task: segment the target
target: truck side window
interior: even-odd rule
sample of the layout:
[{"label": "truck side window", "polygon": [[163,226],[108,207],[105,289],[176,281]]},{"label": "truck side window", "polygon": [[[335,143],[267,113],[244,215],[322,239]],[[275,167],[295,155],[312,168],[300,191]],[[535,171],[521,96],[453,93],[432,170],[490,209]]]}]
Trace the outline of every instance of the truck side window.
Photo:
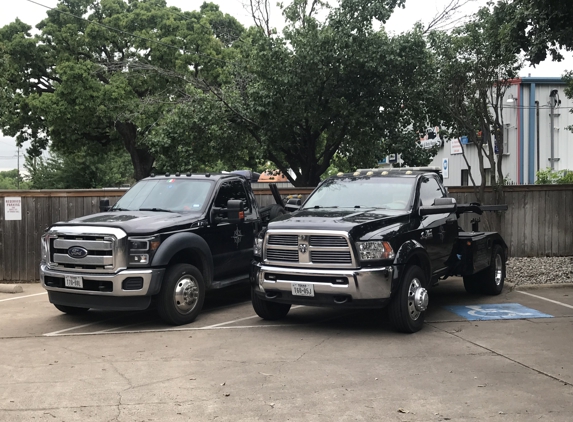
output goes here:
[{"label": "truck side window", "polygon": [[420,186],[420,206],[428,206],[433,204],[435,199],[444,197],[444,193],[440,186],[435,178],[429,177],[423,177]]},{"label": "truck side window", "polygon": [[249,199],[242,182],[238,180],[223,182],[215,199],[214,206],[221,208],[227,208],[227,202],[232,199],[237,200],[243,200],[245,204],[245,211],[250,213],[251,207]]}]

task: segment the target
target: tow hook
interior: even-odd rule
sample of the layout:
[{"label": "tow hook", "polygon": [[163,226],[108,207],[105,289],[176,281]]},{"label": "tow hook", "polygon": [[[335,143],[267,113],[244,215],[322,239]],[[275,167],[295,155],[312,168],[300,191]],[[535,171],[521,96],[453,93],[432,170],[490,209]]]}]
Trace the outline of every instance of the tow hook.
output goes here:
[{"label": "tow hook", "polygon": [[415,292],[414,297],[414,305],[416,310],[420,312],[424,312],[427,309],[429,301],[429,297],[428,293],[426,289],[422,287],[418,287]]}]

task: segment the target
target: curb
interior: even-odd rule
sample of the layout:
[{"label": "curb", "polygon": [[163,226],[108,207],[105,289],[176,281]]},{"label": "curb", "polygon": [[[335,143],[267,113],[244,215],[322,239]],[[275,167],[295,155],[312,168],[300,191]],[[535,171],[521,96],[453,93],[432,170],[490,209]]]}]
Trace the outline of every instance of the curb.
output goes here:
[{"label": "curb", "polygon": [[527,290],[539,290],[549,288],[573,288],[573,283],[554,283],[552,284],[541,284],[519,285],[515,286],[511,289],[526,291]]},{"label": "curb", "polygon": [[0,293],[22,293],[23,289],[21,285],[13,284],[0,284]]}]

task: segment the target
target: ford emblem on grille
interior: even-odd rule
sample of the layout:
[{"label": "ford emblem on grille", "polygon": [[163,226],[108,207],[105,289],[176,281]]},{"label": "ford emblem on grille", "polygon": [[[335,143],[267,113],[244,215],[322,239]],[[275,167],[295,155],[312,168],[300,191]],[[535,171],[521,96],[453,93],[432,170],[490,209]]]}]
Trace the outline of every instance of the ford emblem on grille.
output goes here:
[{"label": "ford emblem on grille", "polygon": [[85,248],[77,246],[73,246],[75,247],[70,247],[67,252],[70,257],[75,258],[83,258],[87,256],[88,252]]},{"label": "ford emblem on grille", "polygon": [[298,248],[301,254],[302,252],[302,254],[306,253],[307,249],[307,245],[305,244],[299,244],[299,247]]}]

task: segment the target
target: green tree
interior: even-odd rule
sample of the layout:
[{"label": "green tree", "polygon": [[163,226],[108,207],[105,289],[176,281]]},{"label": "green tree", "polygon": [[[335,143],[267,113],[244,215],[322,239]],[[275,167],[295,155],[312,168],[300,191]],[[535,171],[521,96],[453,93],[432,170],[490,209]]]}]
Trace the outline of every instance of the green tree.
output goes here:
[{"label": "green tree", "polygon": [[526,54],[527,60],[533,64],[538,64],[546,59],[549,52],[553,60],[562,60],[563,56],[559,49],[563,48],[569,51],[573,51],[573,9],[569,1],[557,0],[503,0],[498,2],[494,8],[494,13],[499,14],[504,21],[508,23],[509,34],[513,39]]},{"label": "green tree", "polygon": [[20,175],[17,169],[6,171],[0,171],[0,190],[8,190],[19,189],[21,190],[28,189],[28,184],[23,180],[22,175]]},{"label": "green tree", "polygon": [[[492,174],[492,183],[496,188],[496,202],[502,204],[504,179],[502,168],[504,151],[503,147],[504,125],[503,115],[504,97],[512,78],[516,77],[522,65],[518,55],[519,47],[509,35],[511,27],[498,8],[494,14],[489,7],[481,8],[470,22],[456,29],[450,34],[442,32],[434,32],[431,36],[431,43],[437,58],[436,65],[439,77],[435,81],[438,90],[436,106],[442,110],[443,126],[449,128],[451,137],[467,136],[477,152],[481,184],[476,190],[477,201],[483,203],[486,183],[486,167],[490,167]],[[464,154],[472,182],[476,186],[466,154],[465,147]]]},{"label": "green tree", "polygon": [[189,78],[201,77],[216,86],[223,76],[221,68],[226,59],[225,47],[242,32],[241,26],[232,17],[222,14],[215,5],[205,3],[199,12],[182,12],[176,8],[166,6],[165,0],[61,0],[56,9],[48,12],[48,17],[38,25],[39,35],[30,35],[31,27],[18,20],[0,29],[0,76],[3,88],[0,92],[0,127],[5,134],[15,137],[20,145],[27,140],[32,141],[31,155],[37,156],[51,143],[52,150],[62,155],[71,154],[80,146],[96,144],[106,147],[122,145],[131,157],[135,179],[139,180],[149,174],[155,159],[144,140],[152,128],[161,125],[161,120],[173,107],[171,102],[182,96]]},{"label": "green tree", "polygon": [[114,147],[103,147],[96,144],[79,147],[74,153],[62,154],[53,151],[48,159],[26,156],[25,167],[28,173],[27,179],[30,189],[89,189],[109,187],[118,187],[124,184],[130,184],[134,182],[130,165],[130,156],[125,150],[118,146]]},{"label": "green tree", "polygon": [[[225,134],[219,137],[207,136],[228,151],[248,152],[247,160],[269,159],[286,175],[291,168],[296,177],[287,176],[295,186],[316,186],[338,153],[352,167],[377,165],[378,159],[390,152],[405,152],[409,164],[424,164],[430,161],[428,152],[416,146],[417,134],[413,128],[425,127],[433,107],[428,88],[431,81],[431,59],[421,27],[393,38],[373,25],[374,19],[384,23],[396,5],[401,5],[404,1],[340,1],[338,7],[330,9],[324,22],[315,17],[321,1],[296,0],[284,9],[287,26],[282,35],[273,34],[264,15],[257,18],[255,27],[250,28],[234,46],[240,52],[241,62],[235,62],[226,68],[233,79],[219,88],[206,83],[195,86],[200,92],[191,96],[188,104],[182,105],[169,124],[158,129],[158,139],[175,130],[190,136],[201,131],[194,126],[207,120],[196,108],[197,102],[207,102],[206,93],[216,102],[205,109],[213,110],[214,120],[224,122]],[[186,128],[174,128],[187,122]]]}]

